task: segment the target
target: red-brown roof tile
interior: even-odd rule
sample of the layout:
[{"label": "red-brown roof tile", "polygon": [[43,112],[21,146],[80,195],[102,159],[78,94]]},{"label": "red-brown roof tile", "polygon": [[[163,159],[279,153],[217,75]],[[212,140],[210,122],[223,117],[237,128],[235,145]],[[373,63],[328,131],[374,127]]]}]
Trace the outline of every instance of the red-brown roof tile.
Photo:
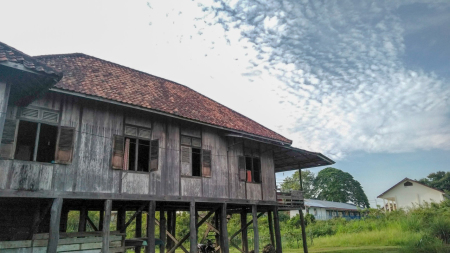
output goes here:
[{"label": "red-brown roof tile", "polygon": [[99,97],[171,114],[197,121],[266,138],[291,144],[292,141],[246,117],[187,87],[174,82],[94,57],[78,53],[76,54],[37,56],[36,58],[64,73],[62,80],[54,86],[57,88]]},{"label": "red-brown roof tile", "polygon": [[42,72],[49,74],[54,74],[57,76],[61,77],[61,73],[60,73],[51,67],[48,66],[44,63],[8,45],[4,43],[0,42],[0,63],[3,62],[17,63],[28,69],[35,71]]}]

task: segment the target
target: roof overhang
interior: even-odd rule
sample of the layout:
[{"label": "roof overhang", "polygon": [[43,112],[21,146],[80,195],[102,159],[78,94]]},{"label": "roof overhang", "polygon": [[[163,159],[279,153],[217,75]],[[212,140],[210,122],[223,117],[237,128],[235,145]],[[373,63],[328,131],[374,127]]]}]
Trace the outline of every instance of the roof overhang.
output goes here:
[{"label": "roof overhang", "polygon": [[275,172],[281,172],[299,169],[304,169],[322,166],[333,165],[335,162],[321,153],[312,152],[293,147],[289,145],[278,142],[268,141],[248,136],[243,135],[227,134],[227,136],[231,137],[248,139],[257,141],[265,143],[271,145],[274,157],[273,156],[274,162]]}]

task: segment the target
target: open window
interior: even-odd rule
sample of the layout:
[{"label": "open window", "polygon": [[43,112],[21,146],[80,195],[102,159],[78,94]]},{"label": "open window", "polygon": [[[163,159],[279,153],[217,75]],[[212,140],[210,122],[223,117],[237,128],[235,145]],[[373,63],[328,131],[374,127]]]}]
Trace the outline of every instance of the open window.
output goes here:
[{"label": "open window", "polygon": [[252,183],[261,183],[261,164],[260,159],[259,157],[243,156],[239,156],[238,161],[239,177],[240,181],[244,181]]},{"label": "open window", "polygon": [[72,163],[72,158],[74,137],[75,129],[70,127],[57,127],[59,113],[55,112],[32,108],[22,108],[20,116],[21,120],[6,120],[2,140],[2,146],[0,154],[2,158],[51,163]]},{"label": "open window", "polygon": [[211,177],[211,150],[202,150],[202,143],[201,138],[194,137],[183,135],[181,135],[181,155],[182,171],[182,175],[187,176],[202,177]]},{"label": "open window", "polygon": [[158,169],[159,140],[150,140],[151,136],[151,131],[148,129],[132,126],[125,126],[125,137],[120,136],[116,136],[114,140],[113,155],[112,167],[115,169],[120,169],[132,171],[148,172],[153,171]]}]

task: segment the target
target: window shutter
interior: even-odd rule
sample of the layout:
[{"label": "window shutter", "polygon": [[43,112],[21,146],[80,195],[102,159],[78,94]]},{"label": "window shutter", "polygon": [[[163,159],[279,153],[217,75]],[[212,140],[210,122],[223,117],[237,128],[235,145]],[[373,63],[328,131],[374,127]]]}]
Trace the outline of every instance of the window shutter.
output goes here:
[{"label": "window shutter", "polygon": [[182,146],[181,149],[181,162],[184,163],[190,163],[190,149],[191,148]]},{"label": "window shutter", "polygon": [[152,140],[150,144],[151,145],[150,154],[150,167],[149,171],[157,171],[158,169],[159,148],[159,141],[158,139],[156,140]]},{"label": "window shutter", "polygon": [[245,157],[243,156],[239,156],[238,159],[238,164],[239,176],[239,180],[242,181],[246,181],[246,174],[245,161]]},{"label": "window shutter", "polygon": [[0,148],[0,157],[6,159],[13,159],[14,153],[14,148],[16,129],[17,124],[16,120],[6,119],[5,121],[2,138]]},{"label": "window shutter", "polygon": [[202,172],[202,176],[207,177],[211,177],[211,151],[209,150],[202,150],[202,154],[203,156],[202,160],[203,160]]},{"label": "window shutter", "polygon": [[123,169],[124,159],[124,136],[114,135],[113,151],[112,160],[112,168],[115,169]]},{"label": "window shutter", "polygon": [[56,162],[58,163],[69,164],[72,162],[74,141],[75,129],[71,127],[61,127],[60,130],[57,149],[56,156]]}]

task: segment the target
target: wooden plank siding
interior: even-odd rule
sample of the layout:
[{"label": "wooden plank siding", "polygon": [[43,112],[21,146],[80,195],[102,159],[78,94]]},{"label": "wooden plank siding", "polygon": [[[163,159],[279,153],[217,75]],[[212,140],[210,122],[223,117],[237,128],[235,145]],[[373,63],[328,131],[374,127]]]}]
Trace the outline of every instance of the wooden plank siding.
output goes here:
[{"label": "wooden plank siding", "polygon": [[[186,196],[195,198],[276,201],[274,165],[271,148],[257,142],[226,136],[226,132],[212,127],[189,124],[184,121],[110,104],[53,92],[52,92],[33,102],[31,106],[59,112],[59,126],[75,128],[73,159],[70,164],[43,163],[17,160],[0,160],[0,190],[35,191],[46,191],[74,193],[98,193],[159,196]],[[158,169],[150,172],[139,172],[116,170],[111,168],[113,140],[115,135],[123,135],[125,124],[151,129],[151,140],[159,140]],[[202,141],[202,149],[211,151],[211,177],[192,177],[182,173],[180,135],[199,137]],[[257,150],[261,161],[261,183],[248,183],[239,179],[238,157],[248,153],[250,149]],[[20,108],[11,105],[7,107],[6,119],[18,119]],[[186,168],[191,173],[192,167]]]}]

